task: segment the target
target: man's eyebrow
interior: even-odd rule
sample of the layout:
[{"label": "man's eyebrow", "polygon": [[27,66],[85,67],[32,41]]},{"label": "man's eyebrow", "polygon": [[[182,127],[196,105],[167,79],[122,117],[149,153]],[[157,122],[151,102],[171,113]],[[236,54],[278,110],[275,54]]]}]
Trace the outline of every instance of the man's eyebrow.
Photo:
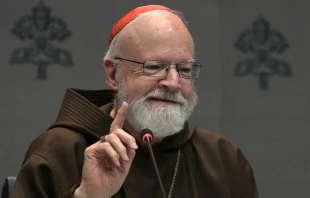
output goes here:
[{"label": "man's eyebrow", "polygon": [[194,58],[192,59],[186,60],[189,62],[194,62],[198,61]]}]

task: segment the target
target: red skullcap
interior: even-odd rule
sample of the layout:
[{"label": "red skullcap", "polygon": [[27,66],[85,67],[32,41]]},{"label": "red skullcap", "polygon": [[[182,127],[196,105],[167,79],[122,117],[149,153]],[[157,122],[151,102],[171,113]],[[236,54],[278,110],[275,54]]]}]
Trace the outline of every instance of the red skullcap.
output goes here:
[{"label": "red skullcap", "polygon": [[110,45],[113,39],[118,33],[121,29],[125,27],[128,23],[134,19],[139,15],[143,13],[144,13],[155,10],[172,10],[169,8],[164,6],[158,5],[146,5],[148,6],[144,6],[138,7],[132,10],[125,15],[118,21],[115,23],[112,29],[110,36],[108,45]]}]

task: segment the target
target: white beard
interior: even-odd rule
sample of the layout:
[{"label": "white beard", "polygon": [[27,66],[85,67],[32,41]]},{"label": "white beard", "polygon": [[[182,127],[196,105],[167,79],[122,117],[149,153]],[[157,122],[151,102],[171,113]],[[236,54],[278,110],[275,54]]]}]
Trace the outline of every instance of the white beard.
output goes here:
[{"label": "white beard", "polygon": [[[125,100],[128,104],[127,120],[131,127],[135,130],[139,132],[143,129],[147,128],[151,130],[155,138],[160,138],[172,135],[179,132],[183,129],[185,123],[189,118],[197,103],[197,96],[194,86],[193,89],[193,98],[189,105],[187,101],[180,93],[172,93],[166,90],[162,89],[156,89],[151,91],[144,96],[138,99],[133,99],[129,94],[130,92],[127,87],[125,82],[121,81],[119,84],[119,90],[116,96],[116,100],[117,108],[121,108],[120,107]],[[166,104],[160,103],[149,99],[154,98],[168,100],[177,102],[177,104]]]}]

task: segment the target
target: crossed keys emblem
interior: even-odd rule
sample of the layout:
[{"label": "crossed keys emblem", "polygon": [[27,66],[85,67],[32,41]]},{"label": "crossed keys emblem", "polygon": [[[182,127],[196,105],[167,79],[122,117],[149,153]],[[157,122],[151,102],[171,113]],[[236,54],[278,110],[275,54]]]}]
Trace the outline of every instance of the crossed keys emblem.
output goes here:
[{"label": "crossed keys emblem", "polygon": [[67,67],[69,66],[73,66],[73,62],[71,54],[66,50],[56,47],[55,44],[57,42],[61,43],[68,38],[72,34],[63,20],[55,16],[51,16],[51,9],[44,5],[41,0],[38,5],[34,7],[31,14],[23,17],[17,21],[11,31],[15,36],[26,43],[26,45],[18,48],[13,51],[9,62],[12,64],[33,64],[37,66],[38,73],[36,78],[43,80],[47,79],[47,66],[56,64]]},{"label": "crossed keys emblem", "polygon": [[254,75],[258,76],[259,80],[259,89],[264,90],[269,89],[269,78],[276,75],[282,77],[292,77],[292,72],[289,65],[286,61],[280,59],[278,55],[282,53],[290,47],[283,35],[279,31],[270,29],[270,24],[261,15],[252,23],[252,27],[245,31],[240,34],[237,39],[235,43],[235,47],[243,53],[248,54],[248,58],[239,61],[235,66],[234,76],[239,77],[250,75]]}]

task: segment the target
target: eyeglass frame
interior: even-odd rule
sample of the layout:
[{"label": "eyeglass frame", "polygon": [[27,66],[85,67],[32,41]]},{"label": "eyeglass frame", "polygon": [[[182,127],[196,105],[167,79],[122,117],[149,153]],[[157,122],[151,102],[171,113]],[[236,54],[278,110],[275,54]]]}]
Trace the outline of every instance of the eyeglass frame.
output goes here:
[{"label": "eyeglass frame", "polygon": [[[113,59],[118,60],[126,61],[139,64],[142,64],[143,66],[142,68],[144,75],[152,77],[166,77],[164,76],[154,76],[146,74],[144,70],[145,64],[148,61],[159,61],[169,63],[169,65],[164,69],[168,71],[170,70],[170,66],[173,65],[177,66],[176,67],[177,73],[178,71],[178,75],[180,78],[191,79],[197,79],[199,76],[202,65],[201,63],[195,61],[191,62],[182,62],[174,64],[172,64],[172,63],[168,61],[156,60],[147,60],[143,62],[136,61],[119,57],[116,57]],[[198,70],[199,68],[197,76],[188,78],[189,77],[185,77],[181,76],[180,72],[178,70],[178,65],[182,63],[196,63],[198,67],[197,66]],[[166,76],[168,75],[168,72],[165,73],[167,73]],[[169,70],[166,69],[168,69],[169,67]]]}]

